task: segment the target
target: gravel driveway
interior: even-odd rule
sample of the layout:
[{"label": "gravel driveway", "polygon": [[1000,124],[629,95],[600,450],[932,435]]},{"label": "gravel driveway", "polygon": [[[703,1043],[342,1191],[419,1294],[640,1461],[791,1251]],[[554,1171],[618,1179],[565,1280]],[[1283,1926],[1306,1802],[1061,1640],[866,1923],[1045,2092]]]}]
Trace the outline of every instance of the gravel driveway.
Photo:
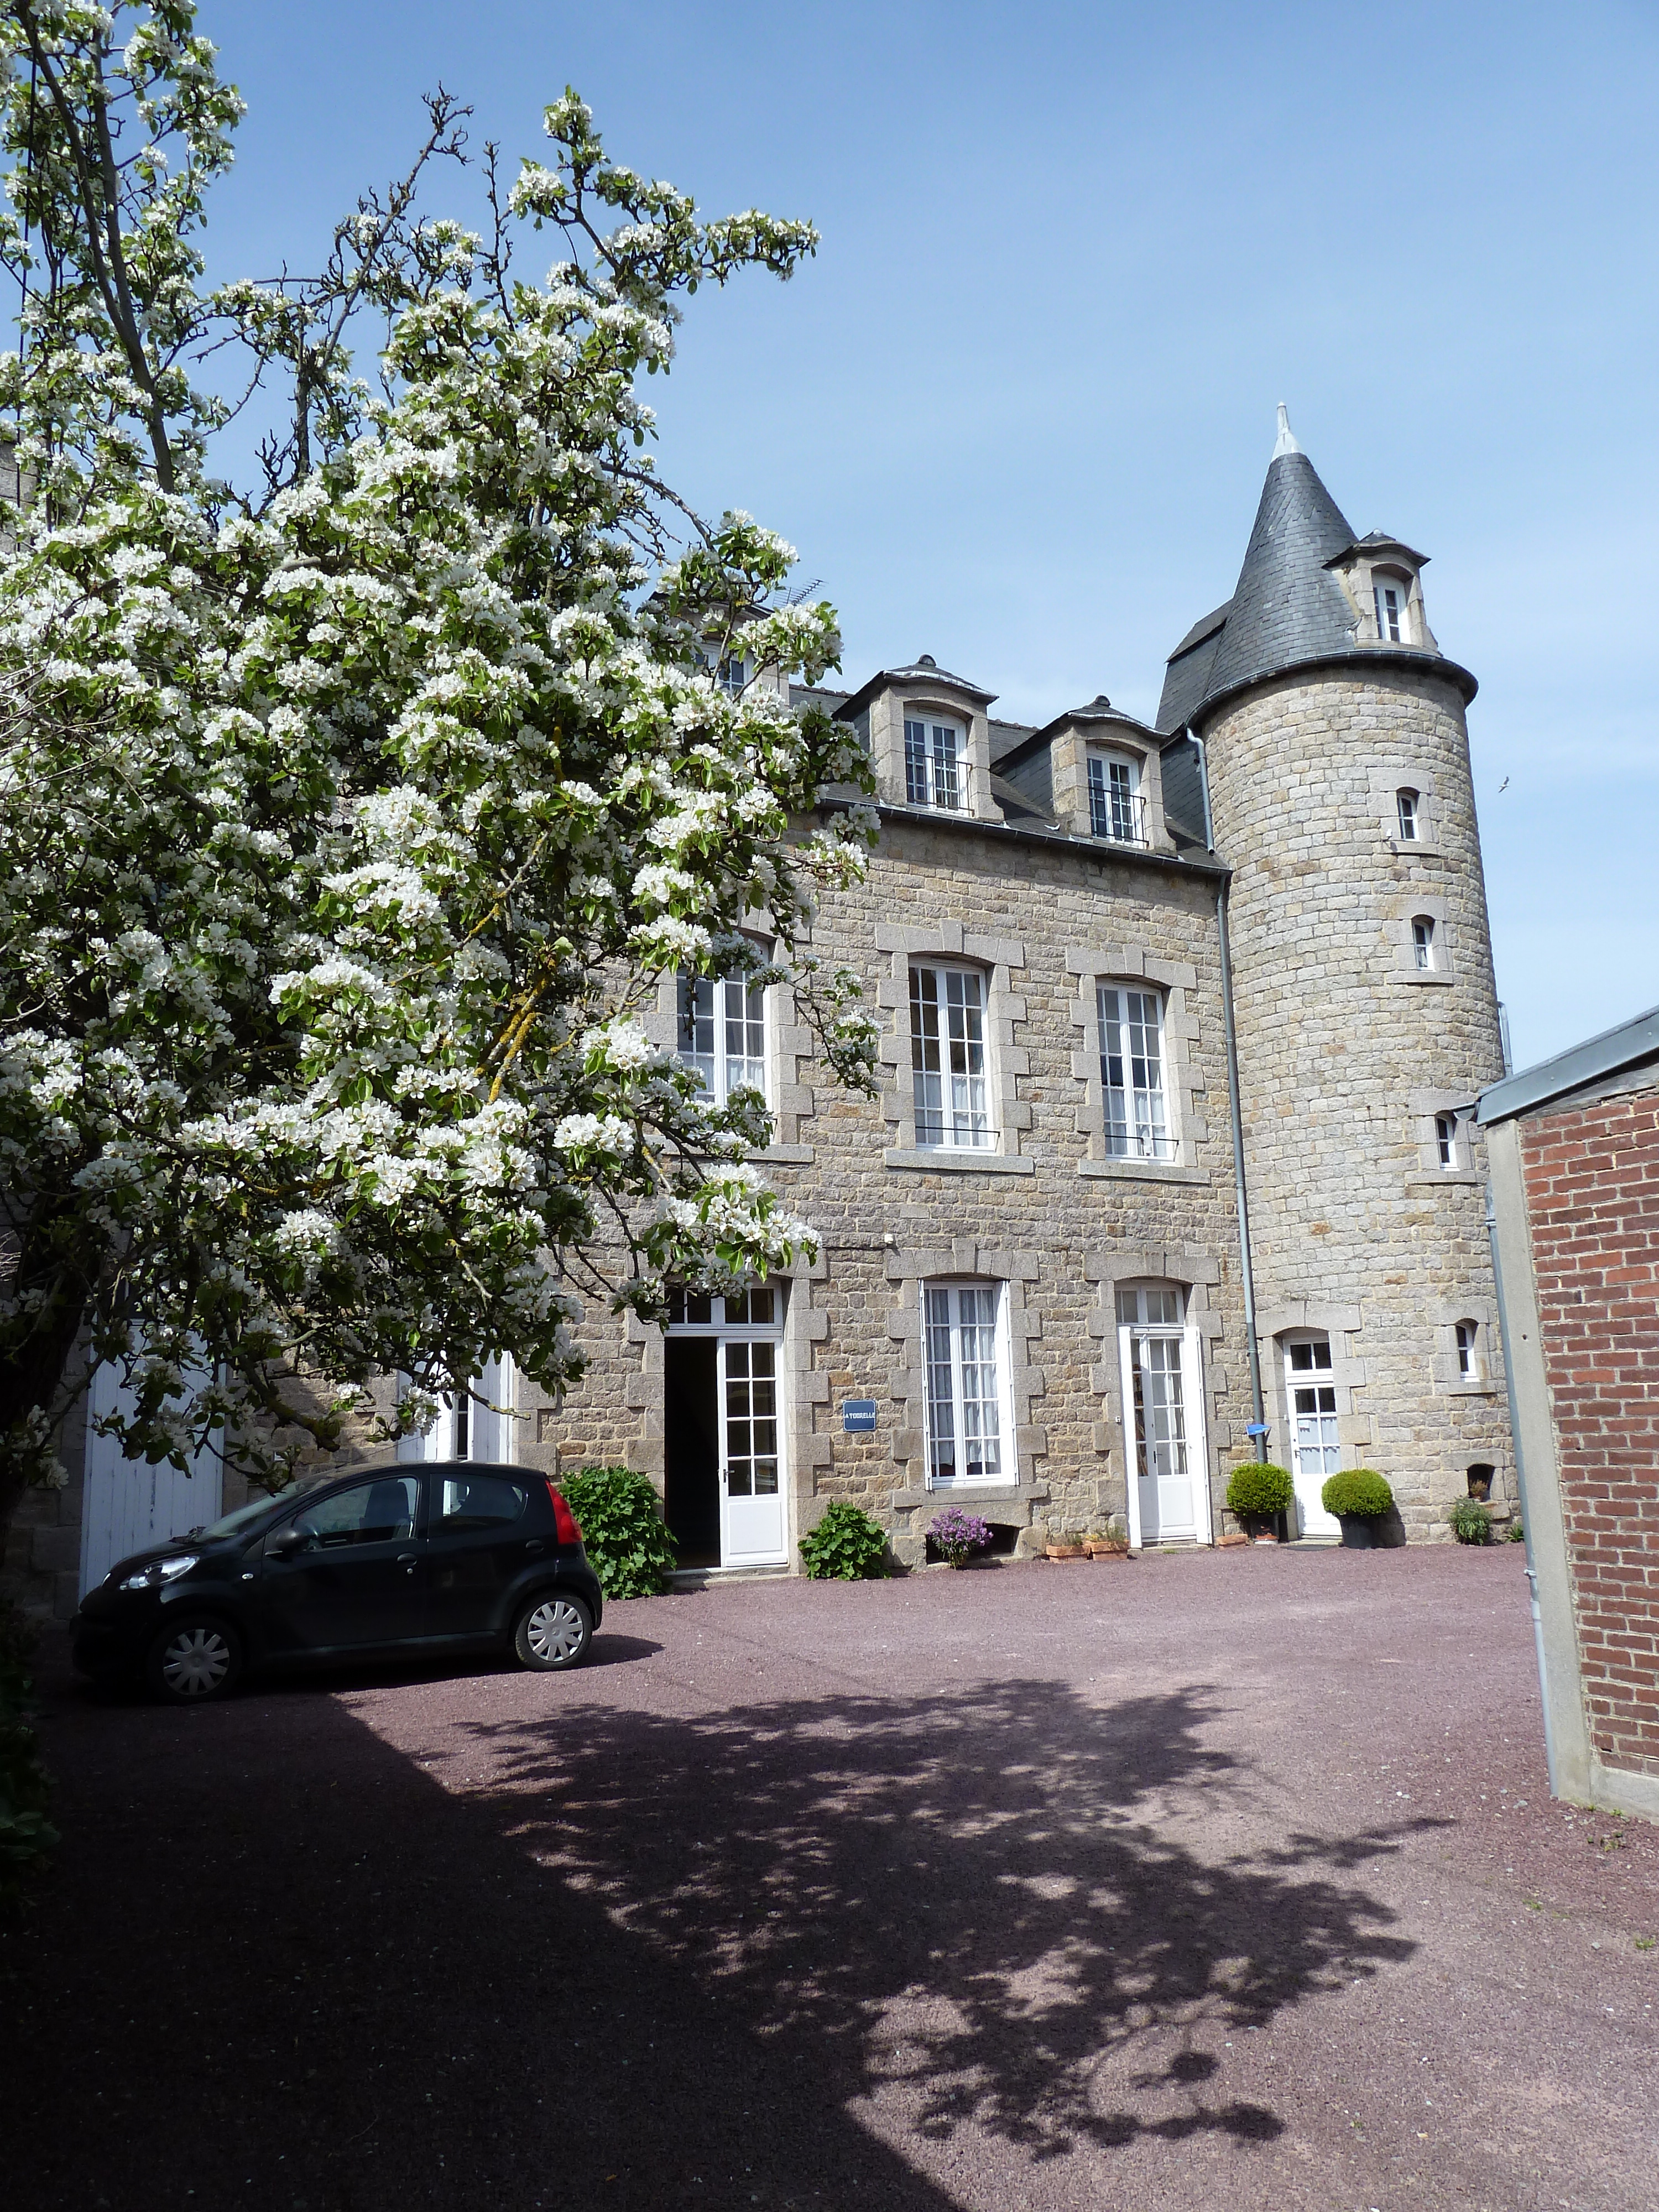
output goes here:
[{"label": "gravel driveway", "polygon": [[0,1940],[1,2163],[10,2212],[265,2212],[541,2207],[994,2208],[1317,2208],[1317,2212],[1645,2208],[1659,2203],[1659,1830],[1559,1808],[1547,1797],[1522,1560],[1512,1548],[1366,1553],[1255,1550],[933,1573],[882,1586],[763,1582],[612,1607],[591,1665],[574,1676],[384,1674],[262,1690],[198,1713],[92,1701],[47,1657],[47,1735],[67,1844],[32,1915]]}]

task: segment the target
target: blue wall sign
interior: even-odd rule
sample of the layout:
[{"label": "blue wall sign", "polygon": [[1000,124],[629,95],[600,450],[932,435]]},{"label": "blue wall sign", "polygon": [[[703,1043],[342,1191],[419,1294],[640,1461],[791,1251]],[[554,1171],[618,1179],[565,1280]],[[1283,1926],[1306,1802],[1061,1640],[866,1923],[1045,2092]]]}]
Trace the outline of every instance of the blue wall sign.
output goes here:
[{"label": "blue wall sign", "polygon": [[848,1399],[842,1401],[842,1413],[844,1433],[866,1433],[874,1431],[877,1426],[877,1401],[873,1399]]}]

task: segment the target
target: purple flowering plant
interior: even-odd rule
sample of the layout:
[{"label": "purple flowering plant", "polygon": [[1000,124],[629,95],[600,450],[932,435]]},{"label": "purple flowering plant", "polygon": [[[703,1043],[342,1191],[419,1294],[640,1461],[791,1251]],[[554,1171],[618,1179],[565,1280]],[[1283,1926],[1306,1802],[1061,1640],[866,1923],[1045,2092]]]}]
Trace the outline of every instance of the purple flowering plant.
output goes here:
[{"label": "purple flowering plant", "polygon": [[983,1519],[952,1506],[937,1514],[928,1526],[927,1535],[953,1568],[962,1567],[974,1553],[988,1548],[991,1540],[991,1528]]}]

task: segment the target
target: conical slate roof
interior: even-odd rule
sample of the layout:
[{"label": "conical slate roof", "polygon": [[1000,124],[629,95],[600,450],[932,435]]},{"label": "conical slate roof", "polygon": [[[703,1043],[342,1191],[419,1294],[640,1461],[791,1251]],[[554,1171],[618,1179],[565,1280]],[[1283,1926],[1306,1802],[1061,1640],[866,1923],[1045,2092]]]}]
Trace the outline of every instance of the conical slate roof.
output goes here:
[{"label": "conical slate roof", "polygon": [[[1281,404],[1279,437],[1232,599],[1193,626],[1170,659],[1156,726],[1165,734],[1188,725],[1211,702],[1278,672],[1355,651],[1354,608],[1328,564],[1356,546],[1356,535],[1294,438]],[[1472,693],[1473,679],[1456,671]]]}]

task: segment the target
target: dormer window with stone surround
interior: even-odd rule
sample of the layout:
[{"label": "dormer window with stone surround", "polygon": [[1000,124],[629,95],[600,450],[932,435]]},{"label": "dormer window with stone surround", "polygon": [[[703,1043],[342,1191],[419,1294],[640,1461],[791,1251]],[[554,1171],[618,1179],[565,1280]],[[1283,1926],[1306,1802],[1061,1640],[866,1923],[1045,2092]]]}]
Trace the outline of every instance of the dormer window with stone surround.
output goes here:
[{"label": "dormer window with stone surround", "polygon": [[904,718],[904,744],[907,802],[912,805],[956,811],[963,805],[963,757],[965,750],[963,732],[957,725],[932,715]]},{"label": "dormer window with stone surround", "polygon": [[1378,640],[1383,643],[1411,643],[1408,606],[1409,584],[1405,578],[1384,573],[1374,573],[1373,589]]},{"label": "dormer window with stone surround", "polygon": [[722,689],[733,697],[740,696],[750,682],[750,672],[746,656],[739,652],[720,653],[716,648],[710,652],[698,651],[696,657],[699,665],[711,672]]},{"label": "dormer window with stone surround", "polygon": [[1139,763],[1129,756],[1091,749],[1086,756],[1091,836],[1120,843],[1145,846],[1145,797],[1140,791]]}]

